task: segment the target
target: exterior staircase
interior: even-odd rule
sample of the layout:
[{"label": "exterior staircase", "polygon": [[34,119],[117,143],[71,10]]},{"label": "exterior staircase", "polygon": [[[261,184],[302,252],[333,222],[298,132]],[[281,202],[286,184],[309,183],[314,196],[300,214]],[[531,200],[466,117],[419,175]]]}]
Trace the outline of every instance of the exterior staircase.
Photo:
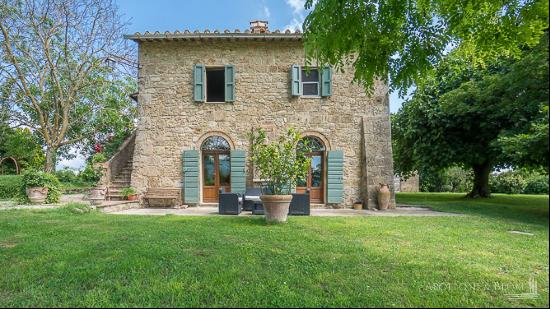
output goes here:
[{"label": "exterior staircase", "polygon": [[133,166],[133,155],[135,144],[135,131],[130,137],[126,139],[106,165],[106,169],[104,182],[107,186],[106,201],[123,201],[122,191],[123,189],[131,186],[131,177]]},{"label": "exterior staircase", "polygon": [[123,189],[131,186],[131,177],[133,160],[128,160],[117,175],[112,178],[108,187],[107,196],[107,200],[116,201],[123,200],[122,191]]}]

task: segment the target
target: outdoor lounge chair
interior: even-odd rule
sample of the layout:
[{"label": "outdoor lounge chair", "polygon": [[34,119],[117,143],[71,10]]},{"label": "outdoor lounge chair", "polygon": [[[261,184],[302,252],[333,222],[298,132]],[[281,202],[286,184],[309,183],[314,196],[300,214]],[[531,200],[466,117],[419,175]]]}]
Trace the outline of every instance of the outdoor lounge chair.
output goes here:
[{"label": "outdoor lounge chair", "polygon": [[309,189],[304,193],[292,193],[293,197],[291,201],[289,211],[289,215],[304,215],[309,216],[310,214],[310,200]]},{"label": "outdoor lounge chair", "polygon": [[219,195],[219,214],[232,215],[239,215],[241,212],[241,204],[239,200],[239,194],[235,193],[226,193],[220,190]]},{"label": "outdoor lounge chair", "polygon": [[[304,193],[293,193],[292,195],[293,197],[290,204],[289,211],[289,215],[301,215],[310,216],[310,200],[309,189]],[[253,204],[252,214],[257,215],[263,215],[264,213],[263,205],[260,201]]]},{"label": "outdoor lounge chair", "polygon": [[243,210],[246,211],[252,211],[254,208],[254,204],[259,201],[259,197],[262,193],[260,188],[247,188],[245,191],[243,199]]}]

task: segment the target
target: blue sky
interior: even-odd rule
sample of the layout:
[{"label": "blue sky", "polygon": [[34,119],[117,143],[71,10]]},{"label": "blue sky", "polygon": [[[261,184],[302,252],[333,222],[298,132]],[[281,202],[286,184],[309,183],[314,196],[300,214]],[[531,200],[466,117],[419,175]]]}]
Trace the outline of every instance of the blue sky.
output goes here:
[{"label": "blue sky", "polygon": [[[124,18],[129,20],[128,33],[151,31],[150,32],[158,31],[162,32],[188,29],[192,31],[198,29],[202,31],[206,29],[214,30],[237,29],[246,30],[249,26],[249,22],[255,19],[269,20],[269,26],[270,30],[299,29],[307,13],[304,9],[304,0],[116,0],[120,12]],[[80,156],[72,160],[63,160],[58,163],[58,168],[65,166],[72,168],[81,169],[85,163]],[[396,94],[392,93],[390,97],[390,110],[395,113],[403,102]]]}]

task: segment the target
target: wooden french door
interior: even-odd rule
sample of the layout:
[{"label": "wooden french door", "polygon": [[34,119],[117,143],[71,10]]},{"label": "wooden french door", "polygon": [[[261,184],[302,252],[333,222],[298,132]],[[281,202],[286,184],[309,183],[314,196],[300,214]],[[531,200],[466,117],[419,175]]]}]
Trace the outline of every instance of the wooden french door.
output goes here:
[{"label": "wooden french door", "polygon": [[306,179],[299,180],[296,189],[297,193],[304,193],[308,189],[310,189],[310,199],[311,203],[324,203],[324,181],[325,175],[324,156],[324,152],[313,152],[306,155],[311,158],[311,162]]},{"label": "wooden french door", "polygon": [[207,151],[203,151],[202,158],[203,180],[202,184],[203,196],[203,202],[208,203],[218,203],[219,189],[224,187],[224,191],[229,192],[230,190],[230,177],[231,173],[230,160],[230,152]]}]

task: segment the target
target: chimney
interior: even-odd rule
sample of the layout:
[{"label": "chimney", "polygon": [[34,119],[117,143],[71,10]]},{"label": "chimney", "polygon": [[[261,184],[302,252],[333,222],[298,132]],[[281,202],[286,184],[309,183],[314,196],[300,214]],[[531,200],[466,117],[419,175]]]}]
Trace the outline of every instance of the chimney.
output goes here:
[{"label": "chimney", "polygon": [[251,33],[269,33],[268,26],[268,21],[255,20],[255,21],[250,22],[250,25]]}]

